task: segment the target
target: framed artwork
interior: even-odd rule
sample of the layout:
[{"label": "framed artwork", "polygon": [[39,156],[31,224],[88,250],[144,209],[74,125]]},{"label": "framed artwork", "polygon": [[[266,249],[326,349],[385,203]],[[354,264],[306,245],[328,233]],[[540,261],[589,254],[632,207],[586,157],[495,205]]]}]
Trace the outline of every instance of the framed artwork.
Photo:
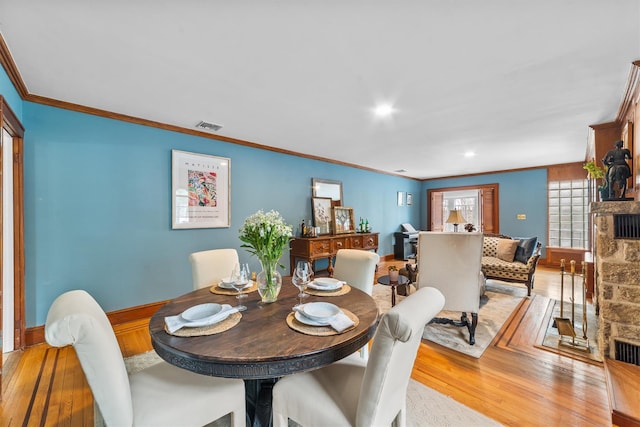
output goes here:
[{"label": "framed artwork", "polygon": [[312,197],[319,197],[330,198],[332,201],[332,206],[342,206],[343,200],[342,185],[341,181],[328,180],[315,178],[312,178]]},{"label": "framed artwork", "polygon": [[333,208],[333,220],[334,234],[356,233],[355,226],[353,208],[338,206]]},{"label": "framed artwork", "polygon": [[397,193],[397,206],[404,206],[404,192],[400,192],[402,191],[398,192]]},{"label": "framed artwork", "polygon": [[312,207],[314,226],[320,228],[318,235],[330,234],[332,221],[331,215],[332,209],[332,199],[328,197],[312,197]]},{"label": "framed artwork", "polygon": [[412,193],[407,193],[406,198],[406,204],[409,205],[407,206],[412,205]]},{"label": "framed artwork", "polygon": [[210,228],[221,228],[230,227],[230,172],[231,162],[229,158],[172,150],[172,229]]}]

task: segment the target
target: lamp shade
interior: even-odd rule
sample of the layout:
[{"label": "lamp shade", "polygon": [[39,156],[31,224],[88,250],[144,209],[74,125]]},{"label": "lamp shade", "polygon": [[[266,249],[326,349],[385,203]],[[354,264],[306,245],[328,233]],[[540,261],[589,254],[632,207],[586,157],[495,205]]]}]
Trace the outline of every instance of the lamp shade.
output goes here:
[{"label": "lamp shade", "polygon": [[445,223],[454,224],[460,224],[465,222],[465,220],[459,210],[451,210],[448,218]]}]

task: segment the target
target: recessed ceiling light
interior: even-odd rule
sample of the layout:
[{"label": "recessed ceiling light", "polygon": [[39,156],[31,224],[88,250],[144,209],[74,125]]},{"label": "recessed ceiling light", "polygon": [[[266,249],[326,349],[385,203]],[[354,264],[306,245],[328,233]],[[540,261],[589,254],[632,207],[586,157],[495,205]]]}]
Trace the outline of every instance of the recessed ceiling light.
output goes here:
[{"label": "recessed ceiling light", "polygon": [[387,117],[391,115],[394,111],[392,105],[388,104],[378,104],[374,109],[374,114],[379,117]]},{"label": "recessed ceiling light", "polygon": [[468,151],[464,153],[464,156],[468,158],[473,157],[476,155],[475,152],[471,151]]}]

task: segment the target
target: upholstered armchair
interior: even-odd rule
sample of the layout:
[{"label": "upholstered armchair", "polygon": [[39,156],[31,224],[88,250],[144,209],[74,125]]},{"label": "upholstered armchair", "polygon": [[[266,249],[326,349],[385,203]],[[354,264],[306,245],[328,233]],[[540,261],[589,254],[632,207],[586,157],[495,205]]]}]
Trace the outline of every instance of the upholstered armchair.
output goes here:
[{"label": "upholstered armchair", "polygon": [[216,284],[223,278],[230,277],[233,267],[240,262],[236,249],[223,249],[216,249],[203,251],[192,253],[189,258],[192,268],[193,286],[195,290]]},{"label": "upholstered armchair", "polygon": [[60,295],[51,305],[45,324],[45,339],[51,346],[62,347],[68,345],[73,346],[93,395],[107,426],[203,426],[231,413],[233,427],[245,427],[245,388],[242,380],[211,377],[194,373],[174,366],[164,361],[128,376],[116,336],[106,315],[98,303],[84,290],[73,290]]},{"label": "upholstered armchair", "polygon": [[[480,298],[484,285],[484,277],[481,270],[482,265],[483,233],[431,232],[420,232],[418,236],[418,269],[417,288],[432,287],[441,291],[445,298],[444,310],[462,312],[460,321],[442,318],[434,318],[433,323],[450,324],[467,328],[469,332],[469,341],[471,345],[475,344],[475,331],[477,324]],[[467,316],[471,313],[471,321]]]}]

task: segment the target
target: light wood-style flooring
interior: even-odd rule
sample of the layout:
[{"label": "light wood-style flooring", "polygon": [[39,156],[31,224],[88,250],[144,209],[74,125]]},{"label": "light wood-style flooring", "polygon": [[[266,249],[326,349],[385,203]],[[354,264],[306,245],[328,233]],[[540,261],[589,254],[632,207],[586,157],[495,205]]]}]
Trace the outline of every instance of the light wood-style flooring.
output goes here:
[{"label": "light wood-style flooring", "polygon": [[[536,277],[534,296],[527,299],[513,315],[480,359],[473,358],[424,340],[419,350],[412,376],[418,381],[439,391],[505,425],[516,426],[611,426],[603,365],[573,359],[534,347],[535,341],[543,322],[549,298],[559,298],[559,272],[539,265]],[[71,348],[57,349],[43,344],[6,355],[4,359],[2,381],[2,400],[0,408],[0,426],[93,426],[93,400],[74,353]],[[151,347],[146,320],[114,326],[124,357],[148,351]],[[386,266],[390,264],[403,265],[403,262],[380,263],[379,274],[386,274]]]}]

